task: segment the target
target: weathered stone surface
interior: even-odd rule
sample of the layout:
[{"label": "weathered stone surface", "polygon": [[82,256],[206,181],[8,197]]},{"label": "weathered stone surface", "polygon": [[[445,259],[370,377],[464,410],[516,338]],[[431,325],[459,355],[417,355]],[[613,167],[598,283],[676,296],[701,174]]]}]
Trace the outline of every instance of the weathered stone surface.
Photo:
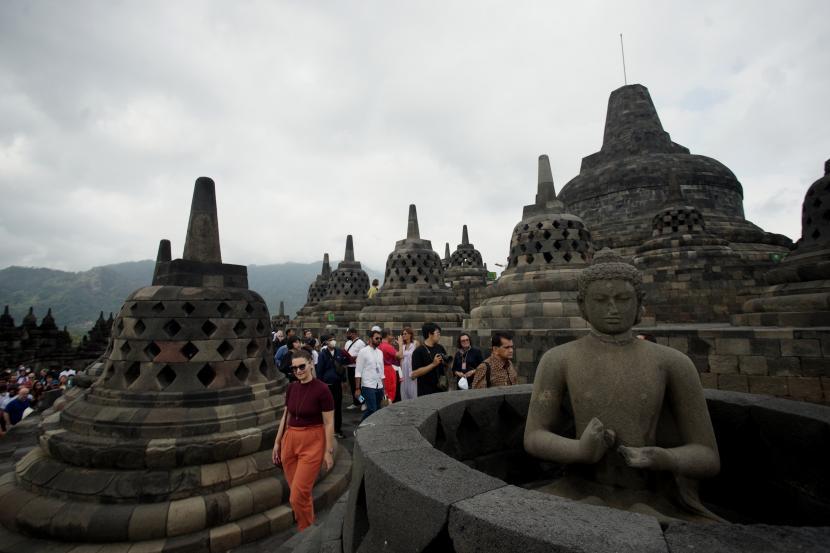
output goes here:
[{"label": "weathered stone surface", "polygon": [[758,525],[737,525],[715,524],[702,526],[689,524],[670,524],[663,534],[670,553],[685,553],[705,551],[709,553],[755,553],[761,551],[768,553],[813,552],[817,553],[830,551],[826,529],[803,527],[799,528],[793,527]]},{"label": "weathered stone surface", "polygon": [[448,530],[455,549],[459,553],[482,551],[514,551],[546,553],[552,551],[572,553],[633,552],[668,552],[660,527],[655,518],[606,508],[578,503],[546,494],[525,490],[512,486],[505,486],[454,504],[450,510]]}]

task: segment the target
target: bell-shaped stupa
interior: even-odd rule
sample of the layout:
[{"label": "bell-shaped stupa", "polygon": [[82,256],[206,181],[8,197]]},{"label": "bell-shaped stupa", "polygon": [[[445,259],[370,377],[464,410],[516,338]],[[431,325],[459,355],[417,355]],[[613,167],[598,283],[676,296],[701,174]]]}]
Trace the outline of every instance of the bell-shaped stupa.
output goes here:
[{"label": "bell-shaped stupa", "polygon": [[770,285],[763,290],[760,298],[749,300],[743,305],[743,313],[732,317],[733,324],[744,326],[830,327],[830,159],[825,164],[823,177],[814,182],[807,191],[802,207],[802,235],[792,251],[775,267],[766,274],[766,282]]},{"label": "bell-shaped stupa", "polygon": [[377,324],[387,328],[399,329],[407,325],[419,327],[426,322],[433,322],[446,327],[460,327],[464,313],[455,296],[446,285],[441,256],[433,250],[430,240],[421,239],[415,204],[409,206],[409,212],[406,238],[397,241],[394,249],[387,258],[383,287],[375,296],[373,301],[360,312],[360,325],[367,328]]},{"label": "bell-shaped stupa", "polygon": [[465,223],[462,232],[462,238],[461,242],[449,258],[449,262],[445,277],[453,288],[462,287],[478,287],[486,285],[486,279],[487,271],[483,263],[481,253],[469,242],[468,229]]},{"label": "bell-shaped stupa", "polygon": [[[247,288],[247,267],[221,263],[213,180],[202,177],[196,183],[183,259],[170,260],[163,246],[153,284],[130,293],[114,322],[108,353],[90,372],[98,378],[63,409],[43,419],[39,444],[18,463],[15,471],[0,479],[2,500],[0,550],[62,551],[103,548],[114,551],[223,551],[293,525],[285,480],[271,460],[273,443],[284,405],[285,378],[274,367],[269,311],[261,296]],[[349,455],[339,449],[335,468],[323,478],[335,494],[345,481]]]},{"label": "bell-shaped stupa", "polygon": [[344,259],[339,263],[337,268],[331,273],[325,295],[320,301],[314,311],[314,316],[322,327],[333,329],[344,329],[357,322],[359,313],[367,303],[367,294],[369,287],[369,277],[363,269],[360,262],[355,260],[353,239],[352,235],[347,235]]},{"label": "bell-shaped stupa", "polygon": [[294,324],[299,327],[308,328],[316,328],[320,327],[319,318],[314,316],[316,307],[326,294],[331,274],[330,262],[328,253],[324,253],[321,271],[308,288],[306,304],[299,310],[294,320]]},{"label": "bell-shaped stupa", "polygon": [[507,267],[493,286],[487,287],[482,293],[483,300],[479,306],[473,309],[465,326],[472,329],[532,329],[585,328],[586,324],[576,303],[578,274],[589,262],[593,252],[590,232],[581,218],[568,212],[556,195],[548,156],[541,155],[538,162],[538,186],[535,202],[524,207],[522,220],[513,228]]},{"label": "bell-shaped stupa", "polygon": [[729,245],[727,241],[708,232],[701,212],[686,201],[676,179],[670,175],[668,204],[654,216],[652,222],[652,237],[636,250],[634,264],[642,272],[646,314],[658,323],[697,323],[728,322],[730,313],[739,311],[754,283],[752,269]]},{"label": "bell-shaped stupa", "polygon": [[791,242],[784,236],[765,232],[744,218],[742,186],[733,173],[719,161],[705,156],[691,154],[688,149],[672,141],[670,136],[663,128],[647,88],[636,83],[622,87],[612,92],[609,99],[602,149],[582,159],[581,172],[562,188],[559,198],[590,227],[595,248],[609,247],[626,256],[632,256],[637,248],[651,236],[653,215],[665,206],[671,192],[667,185],[671,176],[675,177],[688,203],[697,207],[706,218],[708,232],[729,242],[732,248],[744,258],[760,264],[769,264],[769,254],[786,252]]}]

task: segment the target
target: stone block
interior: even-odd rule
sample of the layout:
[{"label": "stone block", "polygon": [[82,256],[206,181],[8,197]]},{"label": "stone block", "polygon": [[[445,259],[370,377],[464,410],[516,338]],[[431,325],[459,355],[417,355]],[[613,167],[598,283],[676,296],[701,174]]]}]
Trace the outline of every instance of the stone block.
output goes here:
[{"label": "stone block", "polygon": [[710,371],[714,373],[725,374],[734,374],[738,373],[738,357],[735,355],[709,355],[709,363]]},{"label": "stone block", "polygon": [[144,504],[136,506],[130,519],[128,529],[128,536],[130,541],[142,541],[162,538],[166,535],[168,507],[170,506],[165,502],[160,503]]},{"label": "stone block", "polygon": [[752,375],[768,375],[767,359],[762,356],[756,356],[739,356],[739,371],[741,374]]},{"label": "stone block", "polygon": [[700,378],[702,387],[707,388],[714,389],[718,389],[718,374],[716,373],[705,372],[699,374]]},{"label": "stone block", "polygon": [[641,552],[666,553],[666,547],[659,524],[653,517],[585,504],[512,486],[505,486],[451,505],[447,530],[455,551],[462,553],[485,551],[520,551],[524,553],[573,552]]},{"label": "stone block", "polygon": [[230,511],[229,520],[237,520],[252,513],[253,509],[253,494],[249,487],[244,485],[232,487],[225,492],[229,498]]},{"label": "stone block", "polygon": [[801,374],[804,376],[812,376],[817,377],[826,376],[830,376],[830,358],[815,358],[803,357],[800,359],[801,367]]},{"label": "stone block", "polygon": [[223,462],[215,463],[200,466],[200,476],[201,486],[205,488],[209,488],[220,485],[225,484],[229,481],[229,475],[227,463]]},{"label": "stone block", "polygon": [[781,340],[781,352],[782,356],[798,356],[819,357],[822,355],[821,350],[821,344],[819,340],[815,339],[794,339],[792,340]]},{"label": "stone block", "polygon": [[718,355],[747,355],[751,354],[751,345],[749,339],[741,338],[717,338],[715,341],[716,345],[715,350]]},{"label": "stone block", "polygon": [[822,401],[823,397],[821,382],[820,377],[789,377],[787,381],[790,396],[795,399],[814,402],[818,402]]},{"label": "stone block", "polygon": [[779,357],[777,358],[772,358],[767,360],[768,372],[769,375],[778,376],[797,376],[801,375],[801,367],[800,358],[796,357]]},{"label": "stone block", "polygon": [[256,514],[237,521],[242,533],[242,540],[247,543],[261,539],[268,536],[270,532],[270,520],[262,514]]},{"label": "stone block", "polygon": [[749,393],[748,376],[735,374],[720,374],[718,377],[718,390]]},{"label": "stone block", "polygon": [[150,439],[145,450],[145,463],[148,468],[163,468],[176,466],[176,439]]},{"label": "stone block", "polygon": [[668,346],[681,352],[687,354],[689,353],[689,342],[687,338],[683,336],[669,336]]},{"label": "stone block", "polygon": [[[437,539],[446,525],[450,506],[459,501],[489,490],[504,486],[504,482],[473,470],[433,448],[421,448],[409,450],[392,451],[374,454],[365,459],[365,475],[363,481],[368,512],[368,532],[361,547],[384,547],[391,551],[409,550],[422,551]],[[426,482],[430,483],[428,495],[424,493]],[[389,512],[397,512],[397,517],[388,517]],[[401,525],[399,520],[406,520],[407,524]]]},{"label": "stone block", "polygon": [[167,521],[167,536],[178,536],[195,532],[205,527],[206,523],[206,511],[205,502],[202,497],[194,497],[170,502],[169,507]]},{"label": "stone block", "polygon": [[789,395],[787,383],[787,378],[783,377],[763,376],[749,376],[749,392],[753,394],[769,395],[779,397],[785,397]]},{"label": "stone block", "polygon": [[210,553],[224,553],[242,544],[242,532],[239,526],[234,523],[230,523],[211,529],[209,532]]},{"label": "stone block", "polygon": [[530,363],[534,361],[534,353],[532,349],[524,348],[519,348],[517,352],[517,361],[524,363]]},{"label": "stone block", "polygon": [[751,339],[751,351],[753,355],[759,355],[767,357],[780,357],[780,340],[776,339]]}]

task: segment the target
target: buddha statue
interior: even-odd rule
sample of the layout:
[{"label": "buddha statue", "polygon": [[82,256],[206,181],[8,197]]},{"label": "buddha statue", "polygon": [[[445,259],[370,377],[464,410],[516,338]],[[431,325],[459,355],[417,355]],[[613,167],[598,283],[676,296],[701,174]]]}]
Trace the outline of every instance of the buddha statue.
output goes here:
[{"label": "buddha statue", "polygon": [[[524,447],[530,455],[566,466],[564,476],[539,490],[575,500],[652,515],[662,522],[681,520],[700,522],[722,520],[702,506],[697,494],[697,481],[717,475],[721,466],[714,433],[696,368],[685,354],[668,347],[636,338],[631,330],[642,314],[643,295],[639,270],[609,250],[602,250],[579,276],[577,301],[582,314],[591,327],[588,335],[550,350],[541,358],[536,374],[524,437]],[[566,428],[571,419],[567,411],[571,411],[575,438],[567,437]]]}]

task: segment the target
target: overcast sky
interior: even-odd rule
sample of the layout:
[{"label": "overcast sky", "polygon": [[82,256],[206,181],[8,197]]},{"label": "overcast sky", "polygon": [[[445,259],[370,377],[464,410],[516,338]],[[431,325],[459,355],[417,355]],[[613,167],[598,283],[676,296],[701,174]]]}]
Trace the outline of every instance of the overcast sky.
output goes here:
[{"label": "overcast sky", "polygon": [[799,238],[800,208],[806,188],[823,174],[823,162],[830,157],[830,56],[826,42],[830,5],[826,0],[775,2],[568,2],[279,2],[9,1],[0,2],[0,263],[77,270],[108,263],[154,258],[159,238],[172,239],[174,257],[181,256],[194,180],[203,174],[216,180],[223,261],[244,264],[319,260],[325,252],[342,259],[346,233],[354,234],[357,259],[380,271],[396,240],[405,236],[408,203],[417,203],[421,233],[441,255],[447,240],[455,250],[464,222],[491,269],[507,257],[511,230],[536,192],[536,156],[549,154],[557,191],[579,172],[581,158],[600,149],[609,92],[623,85],[619,33],[624,33],[628,81],[648,86],[663,124],[675,142],[725,163],[743,183],[746,217],[766,230]]}]

